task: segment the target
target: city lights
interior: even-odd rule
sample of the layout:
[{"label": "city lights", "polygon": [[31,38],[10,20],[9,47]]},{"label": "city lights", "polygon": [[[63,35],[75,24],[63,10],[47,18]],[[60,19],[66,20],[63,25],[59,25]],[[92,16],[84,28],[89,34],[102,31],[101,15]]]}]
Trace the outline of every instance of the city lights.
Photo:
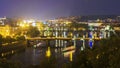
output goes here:
[{"label": "city lights", "polygon": [[0,0],[0,68],[120,68],[120,7],[120,0]]}]

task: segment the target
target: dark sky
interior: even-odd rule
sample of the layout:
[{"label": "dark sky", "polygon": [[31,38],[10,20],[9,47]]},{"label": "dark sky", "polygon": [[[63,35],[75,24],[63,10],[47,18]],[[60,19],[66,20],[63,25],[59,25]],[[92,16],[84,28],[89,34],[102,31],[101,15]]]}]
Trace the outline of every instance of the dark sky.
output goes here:
[{"label": "dark sky", "polygon": [[51,19],[56,17],[67,16],[74,16],[78,15],[76,16],[83,15],[120,15],[120,0],[0,0],[0,17],[6,16],[8,17],[12,17],[16,16],[32,18],[43,19]]}]

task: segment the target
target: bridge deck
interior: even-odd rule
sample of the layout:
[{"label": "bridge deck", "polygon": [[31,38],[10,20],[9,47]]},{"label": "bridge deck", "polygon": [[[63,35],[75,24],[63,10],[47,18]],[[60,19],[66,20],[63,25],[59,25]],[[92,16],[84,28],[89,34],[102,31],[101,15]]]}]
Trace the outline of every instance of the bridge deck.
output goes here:
[{"label": "bridge deck", "polygon": [[27,40],[84,40],[82,39],[86,40],[90,40],[91,39],[96,40],[100,40],[102,38],[71,38],[59,37],[52,37],[42,38],[38,37],[40,38],[27,38]]}]

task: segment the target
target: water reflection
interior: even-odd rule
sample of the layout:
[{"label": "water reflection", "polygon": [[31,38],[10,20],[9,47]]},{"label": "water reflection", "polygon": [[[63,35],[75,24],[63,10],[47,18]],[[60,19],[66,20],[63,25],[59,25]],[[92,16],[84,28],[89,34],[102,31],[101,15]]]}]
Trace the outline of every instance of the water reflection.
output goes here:
[{"label": "water reflection", "polygon": [[1,53],[1,57],[9,56],[10,55],[15,53],[15,50],[11,50],[11,51]]},{"label": "water reflection", "polygon": [[73,52],[70,52],[70,61],[73,61]]},{"label": "water reflection", "polygon": [[46,52],[46,57],[48,57],[48,59],[51,55],[50,47],[49,46]]},{"label": "water reflection", "polygon": [[56,60],[57,58],[57,63],[61,63],[59,64],[66,62],[66,61],[70,62],[68,61],[73,61],[73,55],[75,51],[75,47],[73,46],[69,46],[71,47],[61,48],[49,48],[51,47],[45,48],[39,48],[41,47],[36,48],[32,47],[34,48],[30,47],[25,50],[25,52],[20,53],[16,53],[16,54],[12,56],[10,60],[12,60],[14,63],[14,61],[18,61],[22,63],[26,66],[33,65],[39,65],[41,62],[42,61],[45,59],[47,58],[45,57],[49,58],[53,56]]}]

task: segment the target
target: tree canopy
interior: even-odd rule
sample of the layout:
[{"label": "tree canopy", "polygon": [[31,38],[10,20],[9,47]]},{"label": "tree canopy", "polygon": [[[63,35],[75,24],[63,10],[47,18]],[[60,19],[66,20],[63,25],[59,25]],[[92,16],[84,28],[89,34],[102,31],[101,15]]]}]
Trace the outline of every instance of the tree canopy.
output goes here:
[{"label": "tree canopy", "polygon": [[27,36],[30,37],[35,37],[39,36],[40,33],[37,27],[35,27],[31,26],[31,28],[30,26],[27,32]]}]

